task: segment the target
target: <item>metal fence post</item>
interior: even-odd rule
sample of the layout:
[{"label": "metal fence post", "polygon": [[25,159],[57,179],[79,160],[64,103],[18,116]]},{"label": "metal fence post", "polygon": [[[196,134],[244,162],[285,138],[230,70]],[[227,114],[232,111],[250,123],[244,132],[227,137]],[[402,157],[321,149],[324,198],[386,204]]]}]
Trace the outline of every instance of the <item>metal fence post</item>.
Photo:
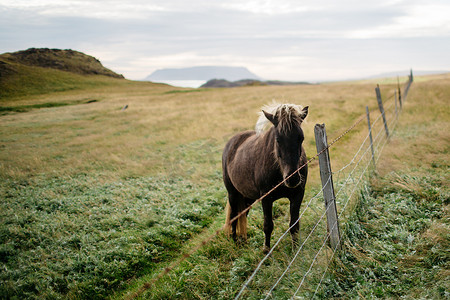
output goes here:
[{"label": "metal fence post", "polygon": [[327,230],[330,236],[330,246],[334,249],[340,247],[340,242],[339,225],[334,190],[328,146],[325,128],[325,124],[316,124],[314,130],[315,133],[316,147],[319,154],[319,160],[320,174],[323,190],[327,220]]},{"label": "metal fence post", "polygon": [[383,120],[386,133],[386,136],[389,137],[389,132],[386,119],[384,110],[381,95],[379,86],[378,84],[376,88],[375,88],[378,105],[379,108],[382,115]]}]

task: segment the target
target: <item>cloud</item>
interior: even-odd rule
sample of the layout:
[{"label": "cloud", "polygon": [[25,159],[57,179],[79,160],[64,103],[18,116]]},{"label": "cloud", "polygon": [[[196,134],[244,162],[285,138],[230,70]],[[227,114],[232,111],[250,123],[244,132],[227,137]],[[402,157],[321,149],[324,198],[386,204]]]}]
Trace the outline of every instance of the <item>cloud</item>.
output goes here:
[{"label": "cloud", "polygon": [[347,35],[350,38],[394,38],[417,37],[430,37],[445,36],[450,37],[450,20],[449,16],[450,10],[450,3],[445,4],[430,4],[425,6],[421,5],[413,4],[404,8],[404,13],[394,17],[391,22],[378,25],[371,28],[360,30],[356,30]]},{"label": "cloud", "polygon": [[119,19],[130,19],[143,18],[154,12],[159,12],[165,10],[164,6],[156,4],[148,3],[148,1],[128,1],[106,0],[102,1],[82,0],[22,0],[16,0],[12,1],[1,1],[0,5],[12,9],[29,11],[39,15],[51,17],[77,17],[118,20]]},{"label": "cloud", "polygon": [[[394,70],[393,68],[409,68],[416,64],[427,68],[450,69],[449,46],[450,24],[447,16],[450,6],[446,1],[432,0],[425,5],[420,1],[404,1],[386,0],[371,2],[348,0],[339,1],[309,0],[302,1],[278,0],[241,1],[195,0],[190,1],[172,0],[136,0],[132,1],[112,0],[99,1],[83,0],[0,0],[0,52],[15,51],[32,47],[69,48],[81,51],[99,58],[104,65],[132,79],[140,79],[160,68],[212,65],[246,66],[255,73],[267,79],[302,80],[336,79]],[[381,66],[390,70],[380,70]]]}]

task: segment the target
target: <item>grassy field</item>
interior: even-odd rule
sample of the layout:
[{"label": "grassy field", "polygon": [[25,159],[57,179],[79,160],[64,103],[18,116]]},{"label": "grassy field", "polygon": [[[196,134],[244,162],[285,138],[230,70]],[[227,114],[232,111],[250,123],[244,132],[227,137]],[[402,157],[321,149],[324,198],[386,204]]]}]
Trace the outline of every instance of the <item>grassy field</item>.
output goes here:
[{"label": "grassy field", "polygon": [[[66,88],[42,94],[34,87],[29,96],[11,93],[0,100],[0,167],[1,227],[0,232],[1,281],[0,294],[7,298],[121,298],[134,293],[176,259],[223,224],[226,193],[221,180],[221,149],[234,133],[254,127],[260,107],[274,100],[309,105],[310,111],[305,128],[305,146],[308,157],[315,156],[314,123],[326,123],[329,140],[335,138],[365,112],[366,105],[375,112],[377,107],[373,81],[336,83],[320,85],[243,87],[234,89],[183,89],[162,85],[97,77],[90,86],[85,77],[80,77],[82,88]],[[429,193],[433,204],[417,207],[431,212],[422,217],[425,221],[411,232],[412,242],[400,250],[406,254],[436,237],[426,232],[437,225],[444,234],[437,234],[443,246],[448,245],[448,177],[449,113],[447,109],[450,92],[450,76],[419,77],[413,85],[395,131],[377,165],[378,176],[367,189],[366,203],[371,203],[386,194],[412,195],[403,205],[416,200],[415,192],[389,183],[390,178],[402,178],[415,187],[426,179],[424,200]],[[144,298],[229,298],[234,296],[262,257],[262,212],[258,207],[249,214],[249,241],[243,245],[236,245],[223,235],[218,236],[140,296]],[[284,269],[292,251],[288,238],[275,253],[245,297],[254,298],[271,286],[271,278]],[[368,130],[362,124],[348,134],[331,152],[333,169],[339,169],[348,163]],[[342,278],[347,276],[337,263],[319,294],[348,298],[353,296],[349,290],[359,281],[345,282]],[[288,201],[280,200],[275,203],[275,239],[287,228]],[[317,162],[311,163],[305,200],[320,190]],[[379,284],[361,286],[360,294],[368,296],[399,296],[386,292],[381,295]],[[277,291],[280,298],[292,295],[290,288],[299,278],[293,274]],[[440,266],[436,272],[448,270],[448,248],[437,248]],[[381,87],[384,99],[392,99],[395,81],[386,81]],[[366,223],[367,208],[356,207],[357,216],[350,224]],[[431,295],[442,295],[449,291],[448,281],[444,281]],[[306,213],[301,232],[306,232],[314,216]],[[398,198],[389,195],[386,201],[368,206],[390,205]],[[323,210],[323,203],[318,199],[311,204],[315,211]],[[419,292],[412,294],[405,284],[402,295],[426,295]],[[353,250],[359,242],[351,240],[345,246]],[[315,239],[319,241],[326,231],[323,226]],[[305,257],[312,254],[314,246],[305,249]],[[365,270],[367,265],[359,261],[358,266]],[[383,278],[374,282],[389,285]],[[346,257],[339,256],[339,261],[345,262]],[[423,278],[434,279],[433,274]]]}]

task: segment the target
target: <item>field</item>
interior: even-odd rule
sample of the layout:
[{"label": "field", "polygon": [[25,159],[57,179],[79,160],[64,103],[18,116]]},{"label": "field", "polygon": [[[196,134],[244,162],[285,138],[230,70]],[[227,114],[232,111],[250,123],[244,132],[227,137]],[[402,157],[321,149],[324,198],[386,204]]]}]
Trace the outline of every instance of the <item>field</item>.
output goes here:
[{"label": "field", "polygon": [[[309,158],[316,154],[313,129],[316,123],[325,123],[329,140],[335,138],[365,113],[365,106],[376,112],[375,81],[348,82],[317,85],[243,87],[232,89],[184,89],[150,83],[101,78],[90,84],[81,76],[83,86],[76,89],[71,86],[43,94],[33,89],[31,97],[11,92],[0,101],[0,170],[1,224],[0,233],[1,280],[0,295],[7,298],[123,298],[134,294],[190,249],[223,225],[226,193],[221,180],[221,150],[228,139],[237,132],[254,127],[260,107],[275,100],[311,106],[304,126],[306,151]],[[362,189],[361,202],[347,218],[345,252],[337,257],[318,295],[348,298],[359,297],[447,297],[449,292],[449,241],[448,234],[450,115],[448,104],[450,93],[450,74],[416,78],[395,129],[378,162],[377,173]],[[258,206],[249,213],[249,238],[246,244],[236,245],[221,233],[167,275],[145,290],[139,297],[155,299],[166,298],[232,298],[262,258],[262,211]],[[282,271],[292,250],[289,239],[284,242],[245,297],[258,298],[274,275]],[[342,139],[331,152],[333,169],[340,169],[352,158],[368,128],[359,125]],[[279,199],[274,206],[275,223],[274,240],[287,228],[288,201]],[[305,200],[320,191],[317,161],[311,163]],[[382,95],[386,98],[395,90],[396,80],[380,80]],[[277,291],[279,299],[292,295],[288,281]],[[317,210],[323,209],[322,199],[311,204]],[[301,227],[307,227],[312,216],[306,215]],[[392,222],[393,226],[386,228],[380,226]],[[308,289],[303,296],[312,297]]]}]

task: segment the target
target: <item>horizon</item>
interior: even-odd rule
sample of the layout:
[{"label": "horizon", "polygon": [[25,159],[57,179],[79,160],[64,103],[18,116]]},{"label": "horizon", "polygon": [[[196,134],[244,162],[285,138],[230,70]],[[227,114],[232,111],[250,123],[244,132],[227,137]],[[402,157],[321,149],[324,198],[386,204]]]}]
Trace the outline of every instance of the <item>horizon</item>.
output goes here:
[{"label": "horizon", "polygon": [[366,77],[401,70],[450,70],[450,3],[439,0],[423,1],[385,0],[374,3],[363,3],[352,0],[346,0],[336,3],[330,0],[306,1],[300,4],[292,0],[271,1],[267,0],[238,1],[232,0],[226,2],[198,0],[188,3],[178,0],[154,0],[150,1],[135,0],[122,3],[115,0],[96,1],[54,0],[0,0],[0,52],[13,52],[30,48],[45,48],[73,49],[98,58],[104,66],[133,80],[140,80],[159,69],[182,68],[201,66],[218,66],[245,67],[253,73],[268,80],[295,81],[335,81]]},{"label": "horizon", "polygon": [[[401,70],[370,75],[363,77],[358,77],[334,80],[312,81],[292,81],[272,79],[266,79],[252,72],[244,66],[217,66],[210,65],[206,66],[190,66],[182,68],[177,68],[157,69],[144,78],[134,79],[124,78],[133,81],[145,81],[168,84],[173,86],[180,87],[198,88],[209,81],[214,80],[224,80],[230,82],[234,82],[242,80],[254,80],[263,82],[272,81],[277,81],[289,83],[298,83],[315,84],[361,80],[382,79],[387,79],[395,77],[400,77],[409,76],[411,72],[415,76],[436,75],[450,73],[450,70],[415,70],[411,69],[407,70]],[[223,75],[205,77],[204,79],[180,78],[150,78],[153,76],[161,72],[170,71],[191,71],[195,69],[201,70],[204,77],[204,71],[208,69],[212,69],[213,73],[217,74],[218,69],[240,70],[249,73],[250,76],[240,76],[233,79]],[[13,52],[0,53],[0,55],[27,51],[31,49],[45,49],[52,50],[73,51],[93,57],[86,53],[81,52],[75,49],[37,48],[33,47],[24,50],[20,50]],[[108,69],[111,71],[119,75],[115,70]],[[92,58],[99,60],[102,65],[103,65],[100,59],[94,57]],[[192,72],[185,74],[193,76]],[[194,76],[198,76],[197,72]],[[232,74],[232,76],[236,76],[236,74]],[[179,76],[179,73],[175,75]]]}]

